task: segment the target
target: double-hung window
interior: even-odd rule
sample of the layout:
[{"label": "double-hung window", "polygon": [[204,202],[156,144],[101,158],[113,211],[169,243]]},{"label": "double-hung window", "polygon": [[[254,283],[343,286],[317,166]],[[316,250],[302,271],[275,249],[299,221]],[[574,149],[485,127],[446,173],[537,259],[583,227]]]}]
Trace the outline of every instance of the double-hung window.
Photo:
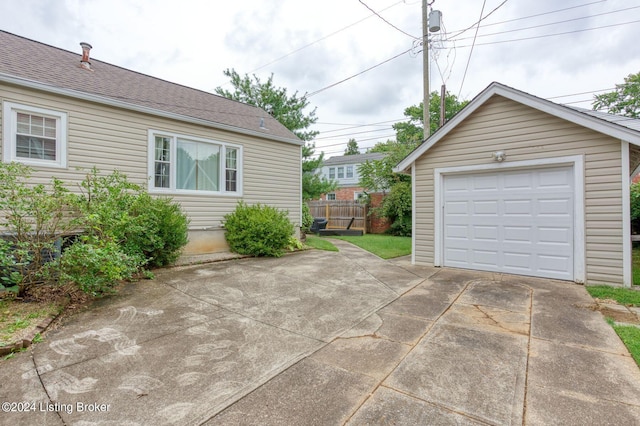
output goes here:
[{"label": "double-hung window", "polygon": [[346,177],[349,178],[353,178],[353,166],[351,165],[347,166],[346,167]]},{"label": "double-hung window", "polygon": [[338,167],[337,170],[337,175],[338,179],[343,179],[344,177],[344,167]]},{"label": "double-hung window", "polygon": [[335,179],[335,169],[336,168],[333,167],[329,168],[329,179]]},{"label": "double-hung window", "polygon": [[162,132],[150,131],[149,141],[150,163],[149,167],[150,181],[150,190],[168,192],[204,192],[236,195],[240,195],[241,189],[241,147],[211,140]]},{"label": "double-hung window", "polygon": [[35,166],[56,167],[62,168],[66,167],[67,125],[67,113],[9,102],[4,102],[3,111],[3,161],[8,162],[16,161]]}]

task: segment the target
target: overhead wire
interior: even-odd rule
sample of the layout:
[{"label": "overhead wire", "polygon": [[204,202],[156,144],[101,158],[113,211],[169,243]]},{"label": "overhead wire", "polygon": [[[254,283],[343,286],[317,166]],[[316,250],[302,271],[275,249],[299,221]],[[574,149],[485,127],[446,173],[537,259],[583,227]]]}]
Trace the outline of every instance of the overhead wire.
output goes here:
[{"label": "overhead wire", "polygon": [[[640,20],[631,21],[607,25],[596,27],[589,28],[550,34],[513,39],[481,43],[475,43],[475,46],[483,46],[487,45],[498,44],[521,41],[564,35],[595,30],[616,27],[625,25],[634,24],[640,22]],[[457,46],[457,48],[462,48],[473,47],[474,43],[470,45]]]},{"label": "overhead wire", "polygon": [[[575,18],[565,20],[542,24],[527,27],[519,28],[492,33],[484,34],[479,35],[478,37],[484,37],[497,35],[533,29],[565,23],[569,22],[573,22],[577,21],[591,18],[597,16],[602,16],[611,14],[640,8],[640,6],[634,6],[632,7],[601,13],[597,15],[591,15]],[[471,39],[471,37],[467,37],[463,38],[457,38],[454,40],[459,41]],[[454,39],[449,39],[446,41],[451,41]]]},{"label": "overhead wire", "polygon": [[[546,15],[562,12],[573,9],[589,6],[594,4],[601,3],[608,0],[599,0],[593,2],[574,6],[555,10],[527,16],[523,17],[506,20],[493,23],[485,24],[484,25],[485,28],[491,26],[512,22],[523,20]],[[463,30],[458,30],[452,31],[459,33],[453,35],[452,38],[458,37],[460,35],[464,32],[473,27],[473,24],[472,26]]]},{"label": "overhead wire", "polygon": [[[463,76],[459,92],[457,97],[459,98],[465,81],[470,62],[473,52],[478,31],[480,27],[480,23],[483,19],[484,8],[486,4],[486,0],[483,0],[483,2],[480,14],[480,18],[477,24],[475,33],[473,41]],[[504,4],[508,0],[505,0],[499,7]],[[495,11],[497,9],[497,8],[493,10]]]},{"label": "overhead wire", "polygon": [[326,90],[336,86],[358,76],[359,76],[384,64],[393,60],[411,51],[411,48],[399,53],[396,55],[368,68],[353,75],[337,82],[322,88],[314,91],[306,95],[307,99],[308,98]]},{"label": "overhead wire", "polygon": [[[292,51],[269,62],[263,65],[262,65],[250,72],[251,73],[255,72],[270,65],[309,47],[337,34],[350,28],[366,20],[371,18],[378,14],[374,12],[374,14],[368,16],[357,21],[342,28],[331,33],[316,40]],[[381,10],[381,12],[389,9],[403,2],[404,1],[399,1]]]},{"label": "overhead wire", "polygon": [[403,34],[415,39],[419,38],[408,33],[396,26],[390,22],[369,6],[361,0],[358,1],[379,18],[390,26],[392,27]]}]

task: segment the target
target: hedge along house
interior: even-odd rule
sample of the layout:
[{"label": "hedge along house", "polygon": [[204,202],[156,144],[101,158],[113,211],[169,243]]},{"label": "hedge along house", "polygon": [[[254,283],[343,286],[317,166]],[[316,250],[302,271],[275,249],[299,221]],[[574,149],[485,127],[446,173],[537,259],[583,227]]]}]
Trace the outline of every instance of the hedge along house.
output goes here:
[{"label": "hedge along house", "polygon": [[269,204],[289,212],[289,218],[299,231],[301,220],[301,153],[303,142],[262,109],[142,74],[90,58],[90,45],[82,43],[82,55],[63,50],[5,32],[0,31],[0,122],[2,127],[0,143],[3,162],[17,161],[33,166],[35,182],[48,183],[52,175],[64,180],[73,190],[94,165],[105,175],[116,169],[126,174],[130,181],[146,186],[151,194],[171,197],[180,204],[190,219],[189,243],[185,249],[186,254],[205,253],[229,250],[224,238],[223,217],[234,210],[238,202]]},{"label": "hedge along house", "polygon": [[632,282],[629,190],[630,180],[640,163],[640,120],[559,105],[498,83],[492,83],[452,119],[397,165],[395,171],[411,173],[413,185],[413,263],[544,277],[592,284],[603,283],[630,286]]}]

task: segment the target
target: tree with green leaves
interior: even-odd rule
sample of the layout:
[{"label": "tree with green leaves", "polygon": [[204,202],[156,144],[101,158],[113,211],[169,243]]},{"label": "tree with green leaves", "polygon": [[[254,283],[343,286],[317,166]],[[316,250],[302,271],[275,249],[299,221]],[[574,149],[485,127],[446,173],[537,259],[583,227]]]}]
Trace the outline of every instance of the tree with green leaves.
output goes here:
[{"label": "tree with green leaves", "polygon": [[356,155],[360,154],[360,152],[357,141],[355,139],[351,138],[348,142],[345,150],[344,155]]},{"label": "tree with green leaves", "polygon": [[[410,120],[397,123],[392,126],[396,132],[396,139],[401,142],[419,144],[425,139],[423,129],[423,103],[411,106],[405,109],[404,114]],[[435,91],[430,94],[429,102],[430,128],[430,135],[436,132],[439,127],[440,117],[440,106],[441,98],[439,93]],[[462,101],[458,99],[456,95],[446,92],[445,97],[445,122],[449,120],[463,108],[467,105],[469,101]]]},{"label": "tree with green leaves", "polygon": [[596,95],[593,104],[593,109],[596,110],[606,109],[609,113],[624,115],[633,118],[640,118],[640,72],[633,74],[629,74],[624,80],[624,84],[616,84],[616,88],[614,91]]},{"label": "tree with green leaves", "polygon": [[317,173],[322,164],[323,153],[315,158],[315,143],[311,142],[319,132],[309,129],[317,120],[315,107],[308,113],[304,112],[310,105],[306,95],[299,96],[297,91],[290,96],[285,88],[275,87],[272,73],[265,83],[255,74],[251,77],[247,74],[241,76],[233,69],[226,69],[223,74],[229,78],[234,90],[230,91],[219,87],[215,88],[215,93],[227,98],[262,108],[302,140],[306,142],[302,150],[302,172],[303,200],[317,199],[321,194],[333,191],[337,183],[322,177]]},{"label": "tree with green leaves", "polygon": [[[406,108],[404,112],[407,121],[397,123],[392,126],[396,132],[396,139],[378,143],[368,152],[383,152],[387,155],[381,160],[368,161],[359,166],[360,185],[370,192],[383,192],[387,193],[377,213],[389,219],[392,223],[390,232],[397,235],[411,235],[411,178],[407,175],[393,172],[393,168],[412,151],[423,142],[423,103]],[[449,120],[466,105],[469,101],[461,101],[454,95],[447,92],[445,96],[445,119]],[[435,132],[439,126],[440,110],[440,95],[436,92],[432,92],[430,99],[430,123],[431,133]]]}]

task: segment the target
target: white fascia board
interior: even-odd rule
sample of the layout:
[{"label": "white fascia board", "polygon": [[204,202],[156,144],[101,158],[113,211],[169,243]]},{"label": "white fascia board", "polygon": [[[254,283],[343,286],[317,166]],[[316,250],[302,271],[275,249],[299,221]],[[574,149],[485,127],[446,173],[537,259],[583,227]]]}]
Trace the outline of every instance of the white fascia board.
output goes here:
[{"label": "white fascia board", "polygon": [[49,85],[35,81],[20,78],[0,73],[0,82],[3,82],[19,86],[78,99],[157,116],[180,121],[251,136],[269,139],[274,141],[287,143],[301,146],[305,144],[304,141],[266,134],[242,128],[187,116],[116,100],[108,97],[92,94],[71,89],[67,89]]}]

